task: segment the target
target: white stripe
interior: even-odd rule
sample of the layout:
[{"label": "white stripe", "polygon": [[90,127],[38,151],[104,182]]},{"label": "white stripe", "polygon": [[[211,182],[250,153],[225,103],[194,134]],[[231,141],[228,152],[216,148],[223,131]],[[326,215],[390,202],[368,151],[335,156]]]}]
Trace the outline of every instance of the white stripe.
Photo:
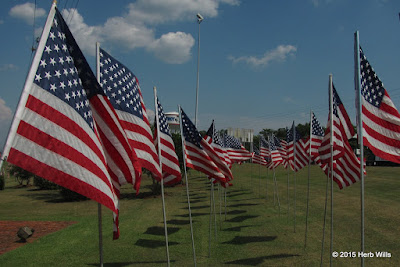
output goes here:
[{"label": "white stripe", "polygon": [[[77,137],[51,121],[26,108],[22,120],[36,128],[41,131],[49,135],[55,139],[60,141],[66,144],[75,150],[80,152],[102,170],[102,172],[107,173],[107,170],[101,159],[93,152],[89,146]],[[86,122],[80,124],[84,127],[82,131],[89,132],[93,132]],[[79,124],[83,119],[80,116],[80,120],[75,122]],[[16,147],[16,141],[13,142],[13,147]],[[98,149],[103,152],[102,148]],[[62,104],[66,105],[65,103]]]},{"label": "white stripe", "polygon": [[15,140],[14,149],[15,149],[35,159],[44,164],[52,167],[58,170],[76,178],[81,181],[90,185],[102,192],[115,202],[114,196],[112,191],[109,185],[111,185],[111,180],[107,173],[105,173],[108,178],[109,184],[106,183],[102,180],[96,175],[84,168],[80,165],[60,155],[40,146],[33,142],[27,139],[22,136],[17,134]]}]

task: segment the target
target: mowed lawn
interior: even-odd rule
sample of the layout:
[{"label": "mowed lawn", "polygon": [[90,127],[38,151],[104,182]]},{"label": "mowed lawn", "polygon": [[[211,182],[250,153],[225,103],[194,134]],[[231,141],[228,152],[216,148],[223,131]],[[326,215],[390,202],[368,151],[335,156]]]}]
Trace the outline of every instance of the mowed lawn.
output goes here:
[{"label": "mowed lawn", "polygon": [[[216,215],[212,218],[211,247],[209,247],[210,205],[210,183],[204,175],[195,171],[189,171],[189,182],[197,266],[319,266],[321,257],[321,247],[326,187],[326,177],[318,166],[311,166],[309,218],[307,247],[304,249],[306,211],[307,181],[308,174],[307,167],[296,174],[289,172],[289,202],[287,182],[288,172],[279,166],[276,171],[279,200],[275,198],[272,172],[253,164],[233,165],[234,186],[227,190],[226,207],[223,200],[224,190],[215,186],[214,194]],[[7,178],[5,191],[0,191],[0,220],[41,221],[78,221],[74,225],[41,238],[0,256],[0,266],[97,266],[99,262],[97,203],[93,201],[63,202],[57,191],[38,190],[33,187],[17,188],[12,178]],[[121,235],[118,240],[112,241],[112,213],[103,207],[103,226],[104,266],[166,266],[166,258],[161,196],[151,196],[149,185],[153,184],[150,178],[144,176],[140,193],[137,197],[129,186],[124,186],[120,208],[120,227]],[[366,266],[400,266],[400,167],[368,167],[365,185],[365,252],[390,252],[391,258],[365,258]],[[165,189],[165,195],[169,237],[169,251],[172,266],[193,266],[193,259],[186,191],[184,184]],[[360,252],[360,184],[356,184],[341,190],[334,184],[334,231],[333,250],[339,252]],[[328,213],[325,240],[324,266],[329,265],[330,249],[330,200],[328,200]],[[360,266],[360,257],[333,258],[333,266]],[[296,184],[296,224],[294,222],[295,180]]]}]

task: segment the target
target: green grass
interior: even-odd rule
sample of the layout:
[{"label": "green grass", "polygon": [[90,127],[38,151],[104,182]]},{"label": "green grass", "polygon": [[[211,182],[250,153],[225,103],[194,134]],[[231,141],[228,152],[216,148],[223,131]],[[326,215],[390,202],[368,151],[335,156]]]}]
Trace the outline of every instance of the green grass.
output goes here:
[{"label": "green grass", "polygon": [[[212,230],[211,258],[209,256],[209,211],[210,195],[208,179],[198,172],[190,171],[189,176],[197,266],[319,266],[321,253],[322,228],[325,198],[326,178],[318,166],[311,166],[310,189],[310,205],[307,248],[304,250],[304,242],[306,211],[307,168],[296,174],[296,225],[294,229],[294,174],[290,172],[289,201],[289,215],[287,193],[287,171],[281,168],[276,169],[280,206],[280,214],[276,200],[274,206],[272,172],[253,164],[234,165],[234,186],[228,189],[227,200],[227,215],[225,221],[224,206],[220,201],[223,190],[215,190],[217,217],[217,234]],[[12,178],[7,178],[5,191],[0,191],[0,220],[77,221],[78,223],[60,231],[48,235],[0,256],[0,266],[95,266],[99,264],[97,203],[92,201],[62,202],[57,191],[37,190],[33,187],[16,188]],[[151,182],[149,178],[143,177],[141,193],[137,198],[130,186],[124,186],[120,209],[120,226],[121,236],[119,240],[112,241],[112,213],[103,207],[104,266],[166,266],[161,198],[151,196],[149,186]],[[365,258],[366,266],[400,266],[400,225],[400,184],[398,176],[400,169],[391,167],[368,167],[365,185],[365,252],[386,251],[391,253],[392,258]],[[171,266],[192,266],[193,262],[188,213],[185,185],[165,189],[171,260]],[[334,184],[334,251],[360,251],[360,187],[358,183],[341,191]],[[360,266],[360,258],[333,258],[334,266]],[[329,265],[330,220],[328,211],[325,245],[324,265]],[[222,213],[220,218],[220,204],[222,204]]]}]

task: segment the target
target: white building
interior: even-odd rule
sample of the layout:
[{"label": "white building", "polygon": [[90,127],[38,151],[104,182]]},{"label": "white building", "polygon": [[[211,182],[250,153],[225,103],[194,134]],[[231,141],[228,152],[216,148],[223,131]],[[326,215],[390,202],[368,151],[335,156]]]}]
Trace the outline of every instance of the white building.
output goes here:
[{"label": "white building", "polygon": [[233,136],[237,138],[243,143],[248,142],[248,143],[252,143],[253,142],[254,130],[252,129],[234,128],[228,128],[227,130],[227,134]]},{"label": "white building", "polygon": [[172,134],[176,133],[180,134],[180,127],[179,118],[179,114],[180,113],[172,111],[174,112],[166,112],[165,114],[171,133]]}]

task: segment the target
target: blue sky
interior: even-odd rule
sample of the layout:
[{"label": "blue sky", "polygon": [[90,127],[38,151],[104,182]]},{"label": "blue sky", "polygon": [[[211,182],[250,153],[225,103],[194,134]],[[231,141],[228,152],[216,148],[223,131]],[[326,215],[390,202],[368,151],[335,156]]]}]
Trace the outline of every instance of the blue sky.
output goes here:
[{"label": "blue sky", "polygon": [[[95,42],[99,41],[104,49],[132,70],[139,79],[146,106],[151,114],[154,109],[153,86],[157,86],[158,94],[165,111],[177,110],[177,104],[181,105],[188,115],[194,119],[196,82],[198,25],[195,14],[200,13],[205,19],[201,22],[199,108],[199,130],[206,130],[214,118],[217,129],[236,127],[254,129],[256,133],[264,128],[277,128],[290,126],[294,119],[298,124],[309,121],[309,110],[313,110],[322,125],[326,125],[328,109],[328,75],[332,73],[335,86],[355,124],[353,68],[353,34],[357,29],[360,33],[360,42],[365,54],[384,84],[395,104],[400,107],[400,23],[399,18],[400,0],[287,0],[277,1],[251,0],[176,0],[96,1],[60,0],[58,5],[90,64],[94,66]],[[0,146],[3,146],[30,64],[33,36],[39,36],[51,4],[50,0],[37,0],[36,19],[33,25],[33,2],[14,0],[0,2],[0,32],[3,37],[0,46]]]}]

